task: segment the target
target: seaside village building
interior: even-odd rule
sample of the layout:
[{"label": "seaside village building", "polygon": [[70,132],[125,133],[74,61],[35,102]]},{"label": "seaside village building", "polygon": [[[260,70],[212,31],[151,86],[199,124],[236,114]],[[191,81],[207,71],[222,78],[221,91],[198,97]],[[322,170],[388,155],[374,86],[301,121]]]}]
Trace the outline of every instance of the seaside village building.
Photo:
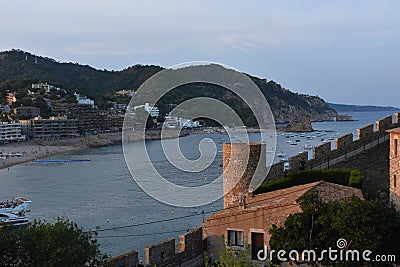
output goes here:
[{"label": "seaside village building", "polygon": [[29,139],[44,139],[44,140],[65,138],[74,137],[78,136],[78,119],[69,119],[61,117],[52,117],[48,119],[43,119],[39,117],[29,120],[21,120],[22,130],[23,133],[26,134]]},{"label": "seaside village building", "polygon": [[17,122],[0,122],[0,143],[4,143],[17,141],[21,141],[25,140],[25,136],[22,133],[21,123]]},{"label": "seaside village building", "polygon": [[390,157],[389,155],[390,163],[390,199],[395,206],[400,212],[400,128],[396,128],[388,131],[390,135]]},{"label": "seaside village building", "polygon": [[[207,244],[209,256],[212,260],[217,260],[224,242],[233,246],[234,249],[243,249],[250,244],[251,258],[257,265],[257,252],[269,246],[270,235],[269,231],[274,223],[281,227],[290,214],[301,212],[299,200],[303,195],[312,190],[316,190],[324,201],[340,200],[356,196],[363,199],[362,192],[358,189],[322,181],[292,187],[265,193],[254,195],[249,189],[250,182],[253,176],[266,174],[266,147],[264,143],[235,143],[223,145],[223,162],[224,188],[232,188],[224,197],[224,209],[208,217],[203,226],[204,234],[207,238]],[[246,161],[248,152],[249,159],[242,175],[238,173]],[[256,173],[256,167],[259,162],[263,165],[260,173]]]}]

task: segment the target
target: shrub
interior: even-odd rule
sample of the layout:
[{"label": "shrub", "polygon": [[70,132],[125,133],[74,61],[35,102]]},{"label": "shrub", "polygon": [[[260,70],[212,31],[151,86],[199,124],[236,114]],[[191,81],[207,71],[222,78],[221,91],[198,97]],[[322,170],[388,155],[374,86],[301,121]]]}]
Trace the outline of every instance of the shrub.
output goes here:
[{"label": "shrub", "polygon": [[357,170],[306,170],[302,171],[295,171],[290,173],[285,177],[264,182],[254,193],[257,194],[268,192],[291,187],[319,181],[323,180],[329,182],[346,186],[349,186],[357,188],[361,188],[362,182],[362,177],[361,173]]}]

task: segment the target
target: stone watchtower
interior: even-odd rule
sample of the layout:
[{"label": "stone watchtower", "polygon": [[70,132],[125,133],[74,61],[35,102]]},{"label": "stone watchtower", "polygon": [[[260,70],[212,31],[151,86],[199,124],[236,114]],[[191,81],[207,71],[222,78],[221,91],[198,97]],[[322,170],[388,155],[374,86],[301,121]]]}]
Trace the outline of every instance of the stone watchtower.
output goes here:
[{"label": "stone watchtower", "polygon": [[247,198],[251,196],[250,184],[254,176],[262,179],[267,175],[266,170],[266,143],[229,143],[223,145],[223,175],[224,197],[224,208],[234,205],[242,205],[245,207]]},{"label": "stone watchtower", "polygon": [[395,205],[398,210],[400,210],[400,128],[396,128],[388,131],[390,134],[390,157],[389,155],[390,161],[390,199]]}]

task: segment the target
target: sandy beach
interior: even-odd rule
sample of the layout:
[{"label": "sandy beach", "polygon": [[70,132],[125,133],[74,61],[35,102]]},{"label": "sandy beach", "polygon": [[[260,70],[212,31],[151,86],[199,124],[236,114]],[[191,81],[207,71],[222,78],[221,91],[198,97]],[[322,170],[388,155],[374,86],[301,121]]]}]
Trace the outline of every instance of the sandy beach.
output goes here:
[{"label": "sandy beach", "polygon": [[[100,147],[115,145],[120,145],[122,141],[122,132],[111,132],[109,133],[102,133],[90,136],[53,140],[31,140],[22,142],[18,142],[4,145],[0,145],[0,152],[4,155],[14,153],[18,153],[22,155],[21,157],[9,157],[5,159],[0,158],[0,169],[8,168],[15,165],[32,161],[38,159],[47,158],[53,156],[70,152],[89,148]],[[176,138],[179,136],[184,136],[196,132],[200,132],[202,131],[190,130],[184,130],[180,131],[176,130],[169,130],[164,133],[163,138]],[[160,130],[152,130],[150,131],[146,131],[146,141],[157,140],[161,138]],[[125,137],[125,141],[133,142],[143,140],[143,135],[139,132],[135,132]]]}]

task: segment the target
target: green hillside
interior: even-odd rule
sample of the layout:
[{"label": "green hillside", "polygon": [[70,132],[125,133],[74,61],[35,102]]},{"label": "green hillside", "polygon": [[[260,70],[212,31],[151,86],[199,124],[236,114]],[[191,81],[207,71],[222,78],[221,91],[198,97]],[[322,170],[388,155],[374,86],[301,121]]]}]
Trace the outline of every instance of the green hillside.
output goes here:
[{"label": "green hillside", "polygon": [[[69,63],[59,62],[50,58],[38,56],[19,50],[0,52],[0,101],[3,102],[7,91],[16,91],[22,88],[28,88],[33,82],[46,82],[71,91],[78,91],[86,94],[101,103],[109,99],[116,100],[112,97],[116,91],[123,89],[136,89],[148,78],[164,68],[157,66],[150,66],[136,65],[120,71],[97,70],[87,65],[81,65],[77,63]],[[299,120],[306,117],[312,120],[330,120],[337,112],[325,103],[320,97],[298,94],[294,93],[284,88],[276,82],[249,76],[259,86],[269,103],[277,122]],[[210,85],[194,84],[183,86],[173,91],[162,99],[159,104],[161,112],[168,111],[166,105],[172,103],[180,104],[180,102],[195,96],[204,95],[218,99],[222,99],[240,113],[252,120],[248,108],[244,107],[240,99],[223,89]],[[249,125],[254,123],[245,123]]]}]

